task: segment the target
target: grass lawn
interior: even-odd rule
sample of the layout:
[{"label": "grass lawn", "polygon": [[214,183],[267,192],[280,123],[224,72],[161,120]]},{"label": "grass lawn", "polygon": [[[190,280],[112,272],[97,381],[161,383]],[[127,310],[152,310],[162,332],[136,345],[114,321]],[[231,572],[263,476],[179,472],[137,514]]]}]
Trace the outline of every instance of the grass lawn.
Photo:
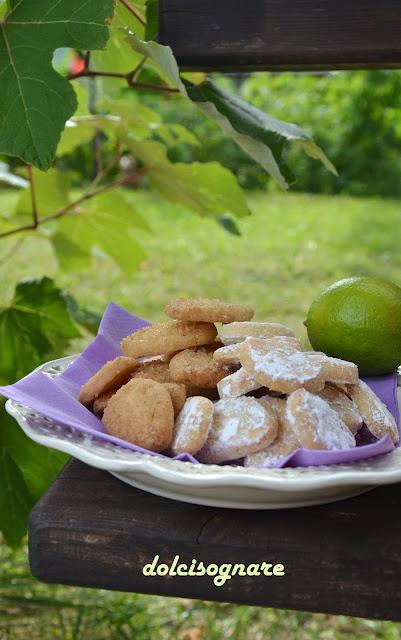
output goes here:
[{"label": "grass lawn", "polygon": [[[288,194],[249,194],[249,200],[255,215],[240,222],[241,238],[230,236],[213,221],[200,219],[161,201],[150,199],[147,194],[130,192],[154,231],[153,235],[143,238],[149,256],[135,277],[128,279],[107,259],[97,258],[89,272],[60,273],[47,241],[26,236],[10,260],[2,260],[16,240],[0,243],[0,305],[7,300],[17,280],[50,274],[84,304],[101,312],[110,298],[149,320],[161,319],[163,306],[172,296],[189,295],[219,297],[255,305],[257,318],[287,322],[301,336],[305,335],[302,324],[311,301],[322,288],[340,278],[352,275],[381,275],[401,284],[401,203],[394,201]],[[232,638],[240,640],[273,638],[279,640],[346,639],[367,640],[373,637],[391,640],[401,638],[401,625],[331,616],[297,613],[148,596],[122,594],[39,585],[29,575],[25,548],[15,554],[0,546],[0,638],[23,638],[28,630],[31,639],[122,639],[155,640],[166,638],[189,640]],[[0,198],[0,210],[6,212],[15,195],[5,191]]]}]

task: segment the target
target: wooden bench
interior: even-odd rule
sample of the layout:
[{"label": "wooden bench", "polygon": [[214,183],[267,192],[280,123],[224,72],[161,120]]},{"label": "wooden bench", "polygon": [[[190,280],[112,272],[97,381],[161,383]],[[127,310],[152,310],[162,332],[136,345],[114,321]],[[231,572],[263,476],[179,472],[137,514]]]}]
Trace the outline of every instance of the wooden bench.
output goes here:
[{"label": "wooden bench", "polygon": [[[362,496],[329,505],[290,510],[250,511],[211,508],[183,503],[158,497],[130,487],[107,473],[87,466],[77,461],[71,461],[65,467],[47,493],[32,511],[29,532],[31,570],[37,578],[45,582],[211,600],[384,619],[401,620],[401,484],[394,485],[374,490]],[[161,562],[170,564],[178,553],[181,562],[189,564],[194,559],[208,563],[282,563],[286,569],[283,577],[235,576],[220,587],[215,587],[211,577],[145,577],[141,570],[159,554]]]}]

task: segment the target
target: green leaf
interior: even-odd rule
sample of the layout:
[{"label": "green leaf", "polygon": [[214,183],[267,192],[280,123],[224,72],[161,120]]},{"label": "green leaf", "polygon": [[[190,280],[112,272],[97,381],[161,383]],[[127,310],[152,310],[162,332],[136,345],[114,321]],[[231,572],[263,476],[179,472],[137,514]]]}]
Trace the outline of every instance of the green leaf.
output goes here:
[{"label": "green leaf", "polygon": [[156,67],[160,75],[170,86],[178,88],[183,95],[186,96],[186,88],[181,80],[178,66],[173,53],[170,47],[153,41],[144,41],[139,38],[129,31],[125,29],[125,34],[127,41],[131,46],[133,50],[152,60]]},{"label": "green leaf", "polygon": [[[34,168],[32,172],[35,191],[35,196],[37,207],[40,217],[53,214],[67,205],[69,201],[69,195],[68,191],[70,186],[68,174],[64,173],[57,169],[51,169],[45,173]],[[15,218],[22,222],[32,219],[32,205],[30,188],[28,182],[28,186],[20,192],[15,209]]]},{"label": "green leaf", "polygon": [[53,344],[60,339],[67,340],[80,336],[75,324],[71,318],[68,310],[67,303],[61,290],[57,288],[51,279],[45,278],[23,281],[17,285],[14,296],[9,305],[0,307],[0,383],[11,383],[30,372],[34,367],[39,365],[45,357],[52,352]]},{"label": "green leaf", "polygon": [[[97,246],[106,254],[128,275],[132,275],[144,259],[146,255],[142,247],[135,238],[133,230],[149,231],[149,227],[139,213],[119,191],[113,190],[99,195],[82,206],[78,213],[66,216],[60,219],[57,228],[56,237],[61,235],[78,248],[89,253]],[[64,267],[70,260],[70,255],[63,254]],[[57,257],[61,258],[57,252],[57,241],[55,247]]]},{"label": "green leaf", "polygon": [[[110,26],[110,36],[105,50],[93,52],[91,58],[91,67],[93,70],[127,74],[131,72],[139,63],[142,56],[134,53],[125,37],[124,29],[128,29],[135,32],[139,35],[143,35],[144,29],[129,10],[122,3],[117,2],[113,19]],[[112,78],[101,78],[99,83],[102,88],[102,94],[113,96],[117,95],[125,85],[124,80]]]},{"label": "green leaf", "polygon": [[61,47],[70,47],[86,50],[101,49],[106,45],[108,35],[107,22],[113,13],[113,0],[98,0],[94,3],[74,0],[20,0],[0,24],[0,70],[2,99],[0,103],[0,151],[8,155],[15,156],[44,170],[49,168],[54,157],[57,145],[66,120],[73,114],[77,106],[76,96],[70,83],[53,70],[52,59],[54,49]]},{"label": "green leaf", "polygon": [[4,448],[0,446],[0,528],[7,543],[12,547],[16,547],[20,545],[22,537],[26,534],[28,516],[34,502],[28,490],[21,472],[16,464]]},{"label": "green leaf", "polygon": [[84,327],[93,334],[97,333],[101,320],[101,316],[94,311],[85,307],[80,306],[74,297],[70,294],[65,294],[64,296],[67,302],[68,308],[71,316],[76,323]]},{"label": "green leaf", "polygon": [[159,0],[147,0],[146,5],[146,20],[145,39],[146,41],[158,39],[159,23]]},{"label": "green leaf", "polygon": [[232,217],[226,214],[224,214],[217,219],[217,221],[226,231],[232,235],[239,236],[241,236],[241,233],[235,221]]},{"label": "green leaf", "polygon": [[308,154],[322,162],[328,170],[337,175],[335,168],[306,132],[296,125],[278,120],[259,110],[238,97],[228,93],[209,80],[206,80],[198,86],[185,82],[188,96],[194,101],[201,110],[213,120],[249,155],[265,169],[277,182],[284,189],[288,188],[289,184],[293,179],[283,159],[283,150],[286,143],[290,141],[298,142]]},{"label": "green leaf", "polygon": [[[1,439],[6,450],[18,467],[22,475],[32,497],[36,501],[41,497],[62,467],[68,461],[68,456],[62,453],[45,447],[36,443],[26,436],[22,430],[11,416],[8,415],[3,406],[0,409],[0,419]],[[15,505],[16,510],[19,505]]]},{"label": "green leaf", "polygon": [[167,157],[166,150],[160,143],[153,141],[138,141],[130,140],[128,143],[134,154],[145,166],[151,185],[171,201],[180,203],[203,216],[215,217],[226,214],[242,217],[250,214],[244,195],[233,174],[217,162],[203,163],[195,162],[190,164],[176,163],[171,163]]}]

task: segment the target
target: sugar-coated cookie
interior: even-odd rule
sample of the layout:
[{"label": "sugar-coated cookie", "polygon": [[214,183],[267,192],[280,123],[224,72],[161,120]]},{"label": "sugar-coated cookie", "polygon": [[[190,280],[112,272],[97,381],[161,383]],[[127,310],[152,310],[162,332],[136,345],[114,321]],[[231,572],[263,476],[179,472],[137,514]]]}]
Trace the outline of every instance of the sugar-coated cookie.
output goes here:
[{"label": "sugar-coated cookie", "polygon": [[365,382],[361,380],[355,385],[349,385],[347,388],[351,397],[357,406],[365,424],[369,430],[375,437],[379,439],[386,435],[390,436],[395,445],[399,440],[399,431],[394,417],[385,405],[376,395]]},{"label": "sugar-coated cookie", "polygon": [[186,386],[182,384],[169,382],[164,384],[168,391],[169,391],[174,410],[174,414],[176,417],[181,410],[185,403],[187,397]]},{"label": "sugar-coated cookie", "polygon": [[196,456],[201,462],[215,464],[236,459],[248,455],[264,448],[274,440],[277,434],[278,422],[276,413],[267,407],[262,406],[256,399],[248,397],[239,398],[225,398],[214,404],[213,420],[206,443]]},{"label": "sugar-coated cookie", "polygon": [[354,363],[336,358],[331,357],[318,353],[311,353],[307,356],[320,363],[322,368],[323,375],[326,381],[338,384],[357,384],[359,377],[358,367]]},{"label": "sugar-coated cookie", "polygon": [[304,389],[298,389],[287,398],[286,417],[293,429],[302,447],[309,449],[331,450],[336,449],[348,449],[356,446],[355,437],[341,419],[337,412],[333,410],[327,402],[320,397],[312,394]]},{"label": "sugar-coated cookie", "polygon": [[241,343],[234,343],[229,345],[220,347],[213,352],[213,356],[214,360],[223,365],[240,365],[240,361],[239,359],[240,355]]},{"label": "sugar-coated cookie", "polygon": [[186,299],[182,298],[171,301],[165,308],[165,313],[169,316],[178,320],[199,321],[215,323],[216,322],[229,323],[235,321],[239,321],[250,320],[255,313],[251,307],[239,304],[233,304],[221,301],[217,299]]},{"label": "sugar-coated cookie", "polygon": [[136,360],[130,357],[119,356],[114,359],[107,362],[82,386],[78,395],[79,402],[88,407],[92,405],[93,401],[99,396],[103,394],[112,388],[120,386],[129,380],[131,374],[137,366]]},{"label": "sugar-coated cookie", "polygon": [[172,443],[169,449],[169,453],[174,456],[184,453],[195,454],[199,451],[206,442],[213,418],[213,404],[208,398],[194,396],[187,399],[176,419],[174,427]]},{"label": "sugar-coated cookie", "polygon": [[131,380],[117,391],[108,402],[103,414],[102,422],[110,434],[150,451],[159,452],[167,448],[171,444],[174,424],[174,412],[170,394],[165,385],[149,379],[138,378]]},{"label": "sugar-coated cookie", "polygon": [[291,425],[286,416],[286,399],[274,398],[267,395],[257,401],[264,403],[274,407],[278,416],[278,430],[277,437],[269,446],[262,450],[248,456],[244,460],[244,467],[250,467],[277,466],[280,460],[290,454],[301,446],[299,441]]},{"label": "sugar-coated cookie", "polygon": [[242,341],[247,337],[271,338],[275,336],[283,336],[294,337],[293,331],[284,325],[279,323],[263,322],[233,322],[222,326],[219,332],[219,337],[224,344],[227,345],[237,343]]},{"label": "sugar-coated cookie", "polygon": [[192,347],[204,345],[212,342],[215,340],[217,333],[216,327],[211,323],[182,321],[171,321],[169,322],[158,323],[134,332],[122,340],[120,344],[121,350],[124,355],[139,358],[139,357],[164,354],[178,351]]},{"label": "sugar-coated cookie", "polygon": [[235,372],[222,379],[217,385],[217,390],[220,398],[229,397],[235,398],[256,390],[261,388],[262,385],[246,372],[244,368],[240,368]]},{"label": "sugar-coated cookie", "polygon": [[[324,381],[321,364],[298,351],[291,353],[290,347],[287,348],[285,341],[276,339],[264,340],[256,338],[247,338],[243,343],[240,356],[241,363],[246,372],[263,386],[269,389],[283,393],[290,393],[300,388],[306,388],[313,392],[319,392],[324,386]],[[270,348],[270,344],[276,341],[280,345],[276,348]]]},{"label": "sugar-coated cookie", "polygon": [[169,363],[170,358],[160,357],[153,357],[138,363],[138,365],[131,374],[131,378],[145,378],[154,380],[161,383],[173,382],[170,372]]},{"label": "sugar-coated cookie", "polygon": [[173,381],[187,385],[208,388],[214,388],[219,381],[231,373],[235,369],[227,365],[220,365],[213,357],[213,351],[207,347],[195,347],[197,348],[186,349],[174,355],[169,364],[170,375]]},{"label": "sugar-coated cookie", "polygon": [[354,435],[359,431],[363,424],[363,421],[360,413],[354,401],[345,393],[335,385],[327,384],[323,390],[318,395],[329,404],[331,408],[337,412],[342,420]]}]

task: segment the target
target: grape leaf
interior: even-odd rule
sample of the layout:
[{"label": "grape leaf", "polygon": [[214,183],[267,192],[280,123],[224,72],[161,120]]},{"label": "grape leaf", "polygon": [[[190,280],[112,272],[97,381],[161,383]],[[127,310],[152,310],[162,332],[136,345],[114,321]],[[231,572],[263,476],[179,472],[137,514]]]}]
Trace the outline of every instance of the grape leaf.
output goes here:
[{"label": "grape leaf", "polygon": [[64,296],[67,302],[69,312],[74,321],[85,328],[93,334],[96,335],[101,321],[101,316],[93,310],[81,306],[71,294],[65,293]]},{"label": "grape leaf", "polygon": [[34,367],[39,365],[45,356],[51,352],[54,342],[59,339],[68,340],[80,335],[78,330],[69,313],[66,301],[61,290],[57,288],[51,279],[45,277],[41,279],[28,280],[19,283],[16,287],[14,296],[9,305],[0,307],[0,383],[5,384],[10,383],[30,372]]},{"label": "grape leaf", "polygon": [[77,106],[77,100],[71,84],[52,68],[52,58],[54,50],[60,47],[69,47],[87,50],[100,49],[106,45],[108,34],[107,23],[113,12],[113,0],[34,0],[21,0],[14,4],[5,19],[0,22],[0,70],[2,99],[0,103],[0,151],[8,155],[15,156],[44,170],[49,168],[54,157],[57,145],[66,120],[73,114]]},{"label": "grape leaf", "polygon": [[159,26],[159,0],[147,0],[146,5],[146,19],[145,40],[157,40],[158,36]]},{"label": "grape leaf", "polygon": [[16,424],[15,420],[8,415],[3,406],[0,409],[0,420],[1,434],[4,447],[19,469],[31,494],[35,501],[41,497],[62,467],[68,459],[68,456],[58,451],[52,450],[36,443],[26,436],[22,429]]},{"label": "grape leaf", "polygon": [[145,165],[151,186],[172,201],[180,203],[201,215],[212,217],[228,214],[240,217],[250,214],[244,195],[233,174],[217,162],[203,163],[195,162],[190,164],[178,163],[171,163],[167,157],[166,148],[158,142],[152,141],[136,141],[128,138],[127,143],[137,158]]},{"label": "grape leaf", "polygon": [[239,98],[225,91],[207,79],[196,85],[187,80],[181,78],[179,69],[171,48],[152,41],[144,42],[131,33],[126,33],[126,37],[135,51],[148,55],[157,65],[164,78],[167,76],[170,84],[178,89],[182,95],[188,98],[209,117],[249,155],[265,169],[282,188],[286,189],[294,179],[283,158],[284,145],[288,142],[295,142],[301,145],[305,152],[312,157],[321,161],[328,170],[337,175],[336,169],[307,133],[298,126],[275,119]]},{"label": "grape leaf", "polygon": [[[132,275],[144,259],[146,255],[142,247],[134,237],[133,230],[150,231],[149,227],[139,213],[119,191],[113,190],[99,195],[80,207],[80,212],[60,218],[56,234],[50,238],[54,244],[57,258],[62,257],[57,252],[57,244],[61,238],[85,252],[90,253],[94,247],[98,247],[106,254],[128,275]],[[71,255],[64,250],[62,255],[63,265],[71,268]]]},{"label": "grape leaf", "polygon": [[28,515],[33,505],[34,501],[28,490],[22,474],[18,467],[0,442],[0,528],[7,543],[12,547],[16,547],[20,544],[22,537],[26,534]]},{"label": "grape leaf", "polygon": [[[53,214],[68,204],[69,200],[69,195],[68,191],[70,186],[68,174],[64,173],[57,169],[51,169],[45,173],[33,168],[33,178],[35,189],[35,195],[38,213],[41,217]],[[21,222],[25,222],[32,219],[32,204],[29,186],[20,192],[16,205],[14,218]]]}]

